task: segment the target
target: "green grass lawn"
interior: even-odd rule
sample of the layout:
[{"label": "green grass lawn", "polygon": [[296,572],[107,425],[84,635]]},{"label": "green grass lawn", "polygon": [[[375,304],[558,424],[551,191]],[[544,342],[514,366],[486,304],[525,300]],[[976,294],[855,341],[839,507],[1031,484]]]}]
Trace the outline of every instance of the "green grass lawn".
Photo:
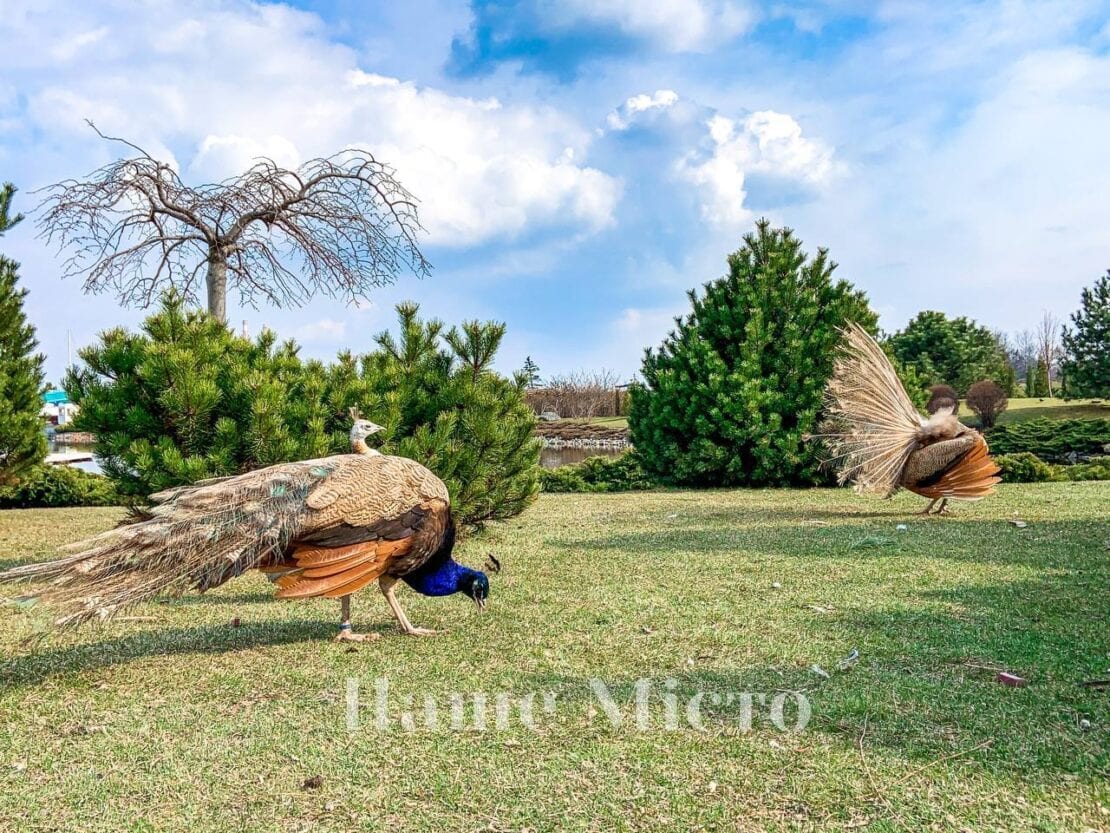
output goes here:
[{"label": "green grass lawn", "polygon": [[[251,574],[210,593],[141,606],[133,617],[24,646],[42,620],[41,612],[0,605],[0,830],[271,831],[413,830],[418,831],[631,830],[1102,831],[1110,827],[1110,693],[1080,683],[1110,677],[1110,483],[1064,483],[1001,487],[998,496],[942,519],[911,516],[923,501],[904,494],[890,503],[862,499],[847,490],[765,490],[545,496],[522,517],[465,543],[461,557],[477,565],[492,551],[505,563],[484,616],[463,598],[422,599],[405,589],[400,597],[414,623],[449,631],[425,640],[398,635],[376,590],[355,596],[356,623],[382,637],[353,651],[331,642],[338,604],[325,601],[276,602],[265,579]],[[530,731],[512,719],[507,731],[380,731],[373,726],[373,680],[385,674],[395,696],[389,714],[397,717],[408,694],[446,704],[450,692],[555,692],[556,711]],[[704,729],[663,730],[663,704],[653,703],[647,732],[630,727],[632,685],[641,677],[675,680],[681,705],[697,692],[804,692],[813,714],[804,732],[782,733],[757,705],[751,731],[742,730],[738,705],[704,706]],[[0,512],[0,565],[45,558],[53,546],[109,527],[120,514],[109,509]],[[587,685],[598,677],[619,697],[626,725],[613,729]],[[345,689],[353,676],[366,694],[359,731],[345,728]],[[1011,689],[994,681],[996,668],[1026,677],[1029,686]],[[859,664],[839,672],[836,661],[856,647]]]},{"label": "green grass lawn", "polygon": [[[1037,418],[1063,419],[1082,418],[1110,418],[1110,403],[1104,400],[1079,399],[1070,401],[1054,398],[1013,398],[1008,401],[1008,408],[998,419],[998,424],[1014,423]],[[978,420],[963,401],[961,402],[961,418],[969,424],[978,425]]]}]

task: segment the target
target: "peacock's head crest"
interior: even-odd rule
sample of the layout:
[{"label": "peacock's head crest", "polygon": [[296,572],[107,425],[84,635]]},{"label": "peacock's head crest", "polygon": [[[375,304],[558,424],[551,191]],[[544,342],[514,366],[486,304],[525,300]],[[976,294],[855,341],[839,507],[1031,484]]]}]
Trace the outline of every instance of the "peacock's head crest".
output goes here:
[{"label": "peacock's head crest", "polygon": [[352,419],[352,427],[350,431],[350,439],[352,443],[364,440],[371,435],[384,430],[383,427],[369,420],[363,419],[358,408],[351,408],[349,413]]}]

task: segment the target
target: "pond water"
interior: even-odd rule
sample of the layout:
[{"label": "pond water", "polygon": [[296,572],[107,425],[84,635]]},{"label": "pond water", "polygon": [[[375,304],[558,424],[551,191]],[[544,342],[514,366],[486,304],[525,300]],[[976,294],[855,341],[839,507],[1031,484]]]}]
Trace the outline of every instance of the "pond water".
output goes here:
[{"label": "pond water", "polygon": [[560,466],[580,463],[589,457],[598,456],[604,456],[609,457],[618,456],[628,449],[604,448],[574,448],[570,447],[554,448],[544,447],[541,452],[540,466],[544,468],[556,468]]},{"label": "pond water", "polygon": [[[48,453],[78,452],[91,454],[93,451],[93,446],[84,444],[72,444],[56,441],[48,441]],[[74,468],[93,473],[103,473],[98,461],[94,456],[93,460],[74,463],[68,466]]]}]

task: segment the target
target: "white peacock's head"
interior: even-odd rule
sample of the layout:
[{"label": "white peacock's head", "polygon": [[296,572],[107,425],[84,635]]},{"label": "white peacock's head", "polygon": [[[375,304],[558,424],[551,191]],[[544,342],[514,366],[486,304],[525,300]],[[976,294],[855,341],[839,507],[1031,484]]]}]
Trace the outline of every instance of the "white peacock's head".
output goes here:
[{"label": "white peacock's head", "polygon": [[365,419],[356,419],[353,423],[350,433],[350,437],[352,441],[363,440],[372,435],[383,430],[384,427]]}]

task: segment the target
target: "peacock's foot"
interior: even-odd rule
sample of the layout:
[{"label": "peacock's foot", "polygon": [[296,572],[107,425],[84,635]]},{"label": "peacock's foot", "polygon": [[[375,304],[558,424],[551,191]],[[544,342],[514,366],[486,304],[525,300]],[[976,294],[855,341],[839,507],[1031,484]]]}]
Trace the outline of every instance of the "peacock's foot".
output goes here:
[{"label": "peacock's foot", "polygon": [[403,628],[403,632],[407,635],[416,636],[431,636],[439,634],[441,632],[435,630],[410,626],[406,628]]},{"label": "peacock's foot", "polygon": [[372,641],[381,637],[377,632],[366,634],[353,632],[349,626],[346,627],[342,627],[336,635],[333,641],[340,642],[357,642]]}]

